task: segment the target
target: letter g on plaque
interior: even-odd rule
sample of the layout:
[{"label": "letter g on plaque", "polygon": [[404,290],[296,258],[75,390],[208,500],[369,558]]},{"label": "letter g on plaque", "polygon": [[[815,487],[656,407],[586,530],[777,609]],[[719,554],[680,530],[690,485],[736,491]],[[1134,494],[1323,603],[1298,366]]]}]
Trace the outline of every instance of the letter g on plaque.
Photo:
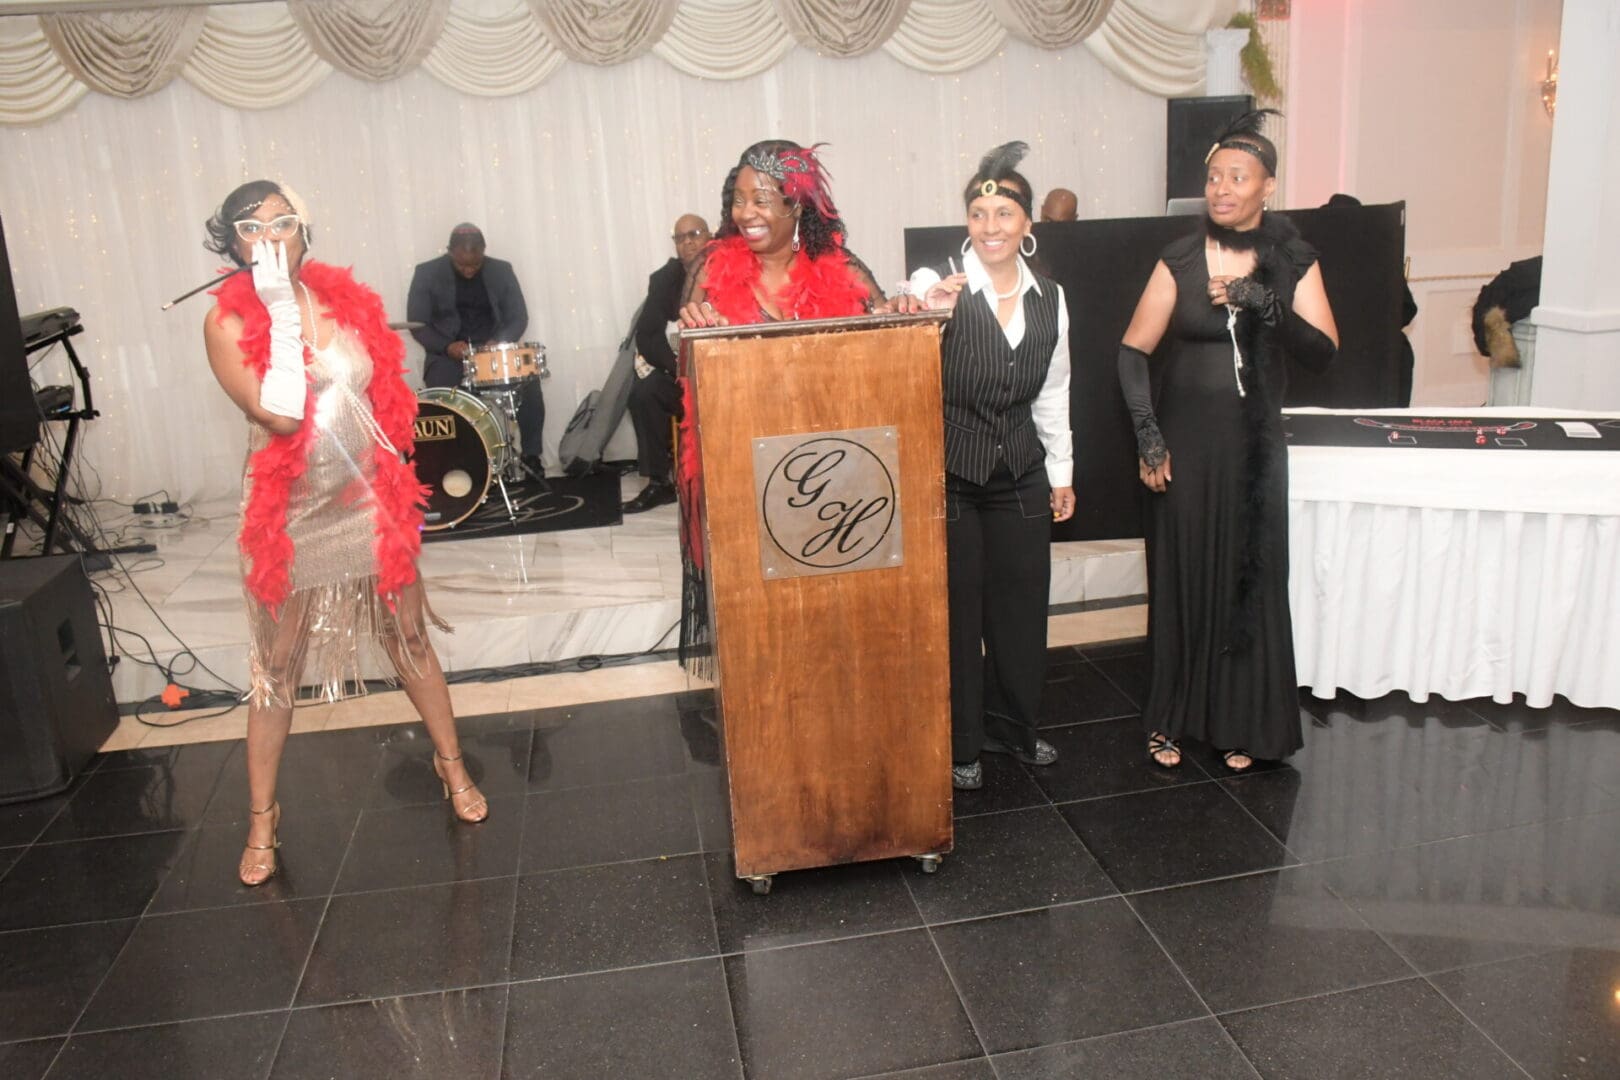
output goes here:
[{"label": "letter g on plaque", "polygon": [[762,575],[770,579],[877,569],[903,565],[898,485],[899,467],[898,431],[894,426],[753,439]]}]

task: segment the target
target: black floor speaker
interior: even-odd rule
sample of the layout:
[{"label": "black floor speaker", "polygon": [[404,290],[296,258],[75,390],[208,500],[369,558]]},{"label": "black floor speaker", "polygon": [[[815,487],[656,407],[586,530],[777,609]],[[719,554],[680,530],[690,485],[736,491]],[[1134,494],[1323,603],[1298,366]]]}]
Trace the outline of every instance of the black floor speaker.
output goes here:
[{"label": "black floor speaker", "polygon": [[50,795],[67,787],[120,722],[90,585],[77,555],[0,560],[0,804]]}]

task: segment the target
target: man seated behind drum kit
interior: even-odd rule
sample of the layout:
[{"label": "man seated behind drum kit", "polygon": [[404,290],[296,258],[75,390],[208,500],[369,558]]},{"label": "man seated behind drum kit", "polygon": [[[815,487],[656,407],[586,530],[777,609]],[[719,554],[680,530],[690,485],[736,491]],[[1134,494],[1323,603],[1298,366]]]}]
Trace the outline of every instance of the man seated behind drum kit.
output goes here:
[{"label": "man seated behind drum kit", "polygon": [[[464,361],[481,347],[499,343],[518,343],[527,325],[527,311],[522,292],[510,262],[485,257],[485,239],[479,227],[463,222],[452,229],[446,254],[416,265],[408,295],[407,320],[421,325],[410,332],[425,350],[424,381],[427,386],[458,386],[465,381]],[[517,395],[517,417],[523,464],[538,476],[544,476],[541,454],[544,405],[538,378],[512,385]]]},{"label": "man seated behind drum kit", "polygon": [[631,388],[628,403],[638,443],[638,471],[649,481],[643,491],[623,505],[623,513],[637,513],[677,501],[673,478],[671,421],[682,414],[682,393],[677,380],[677,358],[669,339],[669,324],[678,318],[686,269],[691,266],[711,238],[708,224],[697,214],[685,214],[675,221],[672,238],[676,255],[649,277],[648,292],[634,331],[637,349],[636,378]]}]

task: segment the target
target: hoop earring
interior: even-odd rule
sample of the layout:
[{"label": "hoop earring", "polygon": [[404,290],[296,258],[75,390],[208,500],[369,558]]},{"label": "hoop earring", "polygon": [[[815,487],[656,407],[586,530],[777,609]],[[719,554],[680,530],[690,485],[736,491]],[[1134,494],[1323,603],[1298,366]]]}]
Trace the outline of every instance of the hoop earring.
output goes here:
[{"label": "hoop earring", "polygon": [[972,244],[971,237],[967,237],[963,242],[960,249],[960,252],[964,257],[968,254]]},{"label": "hoop earring", "polygon": [[1032,233],[1026,233],[1024,239],[1030,242],[1029,250],[1025,251],[1022,240],[1020,241],[1019,252],[1027,258],[1034,256],[1038,247],[1038,242]]},{"label": "hoop earring", "polygon": [[792,245],[792,250],[796,252],[800,250],[801,246],[798,223],[796,223]]}]

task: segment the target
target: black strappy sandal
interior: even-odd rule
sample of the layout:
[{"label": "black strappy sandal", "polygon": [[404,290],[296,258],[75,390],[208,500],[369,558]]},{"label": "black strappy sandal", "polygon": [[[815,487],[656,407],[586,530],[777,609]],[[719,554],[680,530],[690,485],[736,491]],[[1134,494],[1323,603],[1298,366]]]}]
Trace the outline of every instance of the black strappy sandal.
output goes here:
[{"label": "black strappy sandal", "polygon": [[[1240,748],[1225,750],[1222,755],[1223,763],[1227,770],[1235,774],[1244,773],[1252,769],[1255,762],[1254,756],[1247,751]],[[1241,766],[1234,766],[1231,761],[1235,757],[1240,757],[1248,759],[1248,764]]]},{"label": "black strappy sandal", "polygon": [[[1148,737],[1148,750],[1150,761],[1160,769],[1171,770],[1179,768],[1182,764],[1183,756],[1177,743],[1160,732],[1153,732]],[[1163,753],[1174,753],[1175,761],[1171,763],[1162,762],[1157,755]]]}]

